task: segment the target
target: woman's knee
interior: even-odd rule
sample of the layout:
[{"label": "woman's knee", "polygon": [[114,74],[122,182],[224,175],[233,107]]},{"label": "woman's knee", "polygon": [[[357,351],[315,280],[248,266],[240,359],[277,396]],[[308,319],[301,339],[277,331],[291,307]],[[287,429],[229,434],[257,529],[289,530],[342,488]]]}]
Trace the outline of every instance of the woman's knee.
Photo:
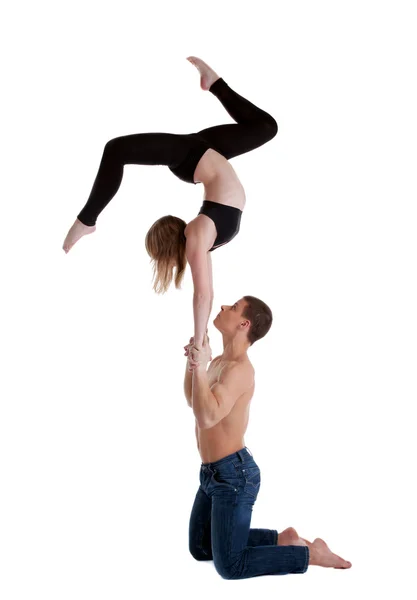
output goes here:
[{"label": "woman's knee", "polygon": [[262,128],[265,134],[268,139],[269,140],[276,136],[278,131],[278,125],[276,121],[272,116],[268,114],[266,118],[262,121]]},{"label": "woman's knee", "polygon": [[114,154],[119,153],[121,149],[123,144],[122,141],[122,137],[118,137],[110,139],[105,145],[104,150],[105,154]]}]

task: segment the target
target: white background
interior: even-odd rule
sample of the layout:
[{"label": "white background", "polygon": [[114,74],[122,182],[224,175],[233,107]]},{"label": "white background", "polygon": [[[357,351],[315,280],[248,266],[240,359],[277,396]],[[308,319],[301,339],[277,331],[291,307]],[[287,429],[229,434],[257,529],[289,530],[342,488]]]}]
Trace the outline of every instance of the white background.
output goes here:
[{"label": "white background", "polygon": [[[325,598],[414,597],[416,556],[415,481],[416,321],[416,175],[417,133],[415,76],[416,24],[411,2],[329,1],[243,2],[83,2],[19,2],[2,9],[1,222],[2,345],[0,447],[0,594],[2,600],[158,598],[175,593],[202,599],[240,597]],[[306,538],[324,537],[332,550],[354,563],[349,572],[311,567],[306,574],[225,581],[211,563],[197,563],[188,552],[188,521],[198,482],[200,459],[195,443],[193,414],[183,395],[184,347],[193,332],[191,273],[188,268],[183,288],[158,297],[152,290],[152,270],[143,243],[148,228],[160,216],[170,213],[191,221],[201,207],[203,187],[184,184],[164,167],[127,166],[120,191],[99,218],[96,233],[81,240],[66,256],[61,248],[64,237],[89,195],[106,141],[115,136],[150,131],[184,133],[232,121],[215,97],[200,89],[198,73],[185,59],[190,53],[205,59],[235,90],[277,118],[279,135],[260,149],[232,160],[248,197],[239,235],[232,243],[212,253],[215,296],[209,327],[213,357],[222,351],[221,336],[211,323],[222,304],[232,304],[246,293],[264,299],[274,312],[272,331],[248,351],[257,373],[246,443],[262,471],[262,483],[251,526],[283,529],[291,524]]]}]

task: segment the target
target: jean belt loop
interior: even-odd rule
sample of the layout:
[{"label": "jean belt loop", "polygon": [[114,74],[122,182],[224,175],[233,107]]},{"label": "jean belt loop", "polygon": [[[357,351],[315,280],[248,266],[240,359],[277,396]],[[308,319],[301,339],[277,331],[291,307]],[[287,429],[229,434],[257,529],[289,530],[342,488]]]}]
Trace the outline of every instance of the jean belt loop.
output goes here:
[{"label": "jean belt loop", "polygon": [[244,456],[242,451],[240,449],[237,453],[242,463],[246,462],[244,460]]}]

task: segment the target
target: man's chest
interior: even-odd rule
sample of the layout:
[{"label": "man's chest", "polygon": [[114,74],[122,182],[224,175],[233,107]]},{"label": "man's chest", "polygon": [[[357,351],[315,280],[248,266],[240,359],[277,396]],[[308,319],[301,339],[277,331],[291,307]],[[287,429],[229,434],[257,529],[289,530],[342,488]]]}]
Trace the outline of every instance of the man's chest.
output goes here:
[{"label": "man's chest", "polygon": [[207,373],[208,381],[209,386],[211,387],[216,383],[218,382],[221,372],[222,368],[223,369],[225,365],[224,361],[223,363],[218,359],[216,359],[210,363]]}]

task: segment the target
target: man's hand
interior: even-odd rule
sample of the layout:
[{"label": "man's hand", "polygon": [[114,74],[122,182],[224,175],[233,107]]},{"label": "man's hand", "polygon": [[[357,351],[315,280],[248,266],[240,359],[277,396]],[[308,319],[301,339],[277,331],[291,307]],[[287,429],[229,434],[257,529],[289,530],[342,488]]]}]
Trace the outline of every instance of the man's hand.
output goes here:
[{"label": "man's hand", "polygon": [[207,366],[208,362],[212,360],[212,351],[209,344],[209,338],[206,332],[203,342],[203,345],[201,349],[196,348],[194,345],[194,338],[190,338],[190,344],[184,347],[185,351],[185,354],[188,358],[189,370],[191,371],[199,366]]},{"label": "man's hand", "polygon": [[190,349],[193,346],[194,342],[194,337],[191,337],[189,342],[190,343],[185,346],[184,347],[185,352],[185,356],[187,356],[188,358]]},{"label": "man's hand", "polygon": [[194,337],[191,337],[189,342],[190,343],[185,346],[184,345],[185,355],[188,359],[188,370],[191,371],[196,367],[198,366],[198,362],[193,359],[191,355],[191,350],[194,346]]},{"label": "man's hand", "polygon": [[[194,361],[192,360],[190,355],[190,351],[193,346],[194,342],[194,337],[191,337],[190,340],[189,345],[188,343],[185,347],[184,345],[185,354],[184,354],[188,359],[187,364],[188,362],[188,371],[192,371],[193,369],[191,366],[192,363],[194,366]],[[191,363],[190,361],[191,358]]]}]

